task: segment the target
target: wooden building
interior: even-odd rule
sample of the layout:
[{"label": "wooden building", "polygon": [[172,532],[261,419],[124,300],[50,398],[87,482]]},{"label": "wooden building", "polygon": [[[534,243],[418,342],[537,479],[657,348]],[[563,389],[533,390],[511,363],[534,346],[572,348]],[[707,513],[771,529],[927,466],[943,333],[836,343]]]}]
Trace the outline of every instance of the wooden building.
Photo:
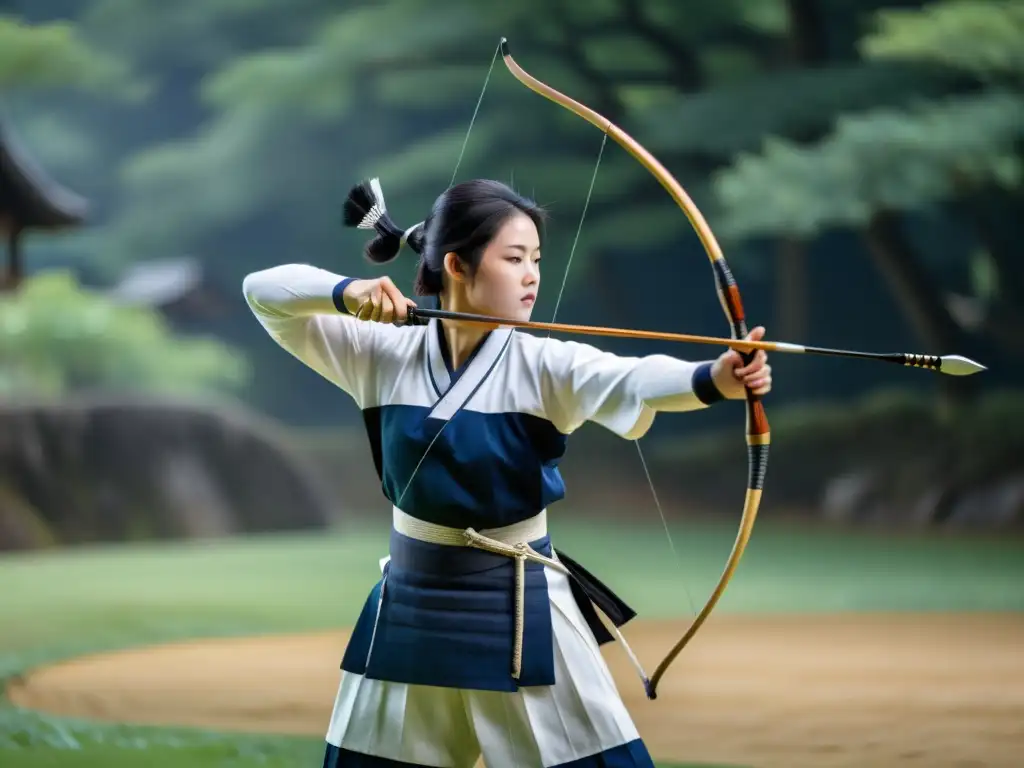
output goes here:
[{"label": "wooden building", "polygon": [[6,242],[7,250],[5,262],[0,269],[0,290],[12,290],[19,285],[24,275],[22,245],[25,235],[33,231],[53,232],[77,227],[85,223],[89,203],[82,197],[53,180],[34,159],[15,135],[9,123],[0,116],[0,236]]}]

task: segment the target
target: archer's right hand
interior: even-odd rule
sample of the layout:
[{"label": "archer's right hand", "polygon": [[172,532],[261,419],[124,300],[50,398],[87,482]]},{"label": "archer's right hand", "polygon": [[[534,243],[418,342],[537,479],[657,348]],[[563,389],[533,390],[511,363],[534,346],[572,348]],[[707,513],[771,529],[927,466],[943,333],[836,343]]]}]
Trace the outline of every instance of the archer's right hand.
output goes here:
[{"label": "archer's right hand", "polygon": [[356,280],[346,286],[343,296],[344,303],[349,312],[359,319],[377,322],[402,324],[408,321],[408,308],[417,306],[415,302],[405,297],[388,276],[373,279]]}]

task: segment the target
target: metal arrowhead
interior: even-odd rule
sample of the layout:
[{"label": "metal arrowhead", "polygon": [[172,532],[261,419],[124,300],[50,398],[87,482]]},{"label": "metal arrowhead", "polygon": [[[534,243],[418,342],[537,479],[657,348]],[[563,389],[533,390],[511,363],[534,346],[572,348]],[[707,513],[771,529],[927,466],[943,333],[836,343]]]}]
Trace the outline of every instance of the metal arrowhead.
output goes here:
[{"label": "metal arrowhead", "polygon": [[977,373],[987,370],[987,367],[965,357],[958,355],[941,356],[941,363],[940,372],[948,375],[961,376],[971,375]]}]

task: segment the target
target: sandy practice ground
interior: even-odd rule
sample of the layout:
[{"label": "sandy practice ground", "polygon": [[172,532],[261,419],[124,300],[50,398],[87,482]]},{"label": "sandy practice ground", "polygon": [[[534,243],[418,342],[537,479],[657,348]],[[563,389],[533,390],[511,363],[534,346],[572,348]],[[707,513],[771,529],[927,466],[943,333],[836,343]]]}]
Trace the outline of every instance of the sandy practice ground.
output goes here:
[{"label": "sandy practice ground", "polygon": [[[640,729],[656,757],[783,768],[919,766],[930,768],[1024,765],[1024,615],[846,616],[842,617],[714,617],[668,671],[656,702],[649,702],[621,650],[612,646],[604,651]],[[331,634],[188,643],[89,657],[34,671],[13,685],[8,693],[16,704],[55,713],[127,722],[323,735],[333,701],[344,634]],[[638,622],[627,628],[627,637],[650,672],[685,629],[677,623]]]}]

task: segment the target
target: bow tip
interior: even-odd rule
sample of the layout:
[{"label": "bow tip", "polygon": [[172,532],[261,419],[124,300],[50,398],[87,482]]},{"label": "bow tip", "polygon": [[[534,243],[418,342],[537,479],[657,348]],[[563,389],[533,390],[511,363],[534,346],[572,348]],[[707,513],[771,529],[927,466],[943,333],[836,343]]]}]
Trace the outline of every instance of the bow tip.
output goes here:
[{"label": "bow tip", "polygon": [[655,685],[650,678],[645,677],[643,681],[645,692],[648,699],[653,701],[658,697],[656,692]]},{"label": "bow tip", "polygon": [[500,48],[502,56],[506,57],[510,55],[510,51],[508,42],[507,38],[503,36],[500,40]]}]

